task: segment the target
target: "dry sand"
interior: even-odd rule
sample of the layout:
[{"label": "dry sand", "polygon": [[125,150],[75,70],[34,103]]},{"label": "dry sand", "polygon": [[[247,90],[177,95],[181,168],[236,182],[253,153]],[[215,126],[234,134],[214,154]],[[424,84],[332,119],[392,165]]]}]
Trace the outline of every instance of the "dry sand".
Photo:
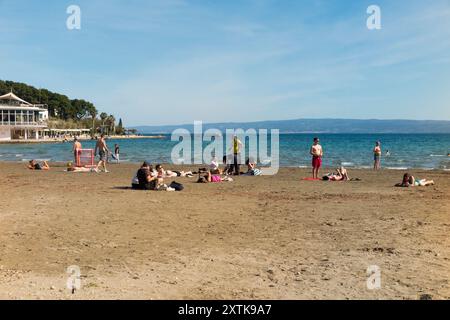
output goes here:
[{"label": "dry sand", "polygon": [[[109,174],[81,173],[64,173],[62,167],[55,167],[49,172],[27,171],[23,164],[0,163],[0,299],[326,299],[417,299],[423,294],[430,294],[435,299],[450,299],[450,199],[450,172],[434,171],[411,171],[415,175],[436,180],[437,186],[422,188],[393,188],[394,184],[400,180],[403,172],[351,170],[351,175],[361,178],[362,182],[313,182],[299,181],[310,172],[298,169],[282,169],[276,177],[239,177],[233,183],[211,184],[195,184],[195,179],[177,178],[187,188],[182,192],[133,191],[126,189],[137,165],[113,165]],[[66,287],[66,268],[77,264],[81,270],[81,289],[72,294]],[[378,265],[381,269],[381,290],[368,290],[366,286],[368,265]]]}]

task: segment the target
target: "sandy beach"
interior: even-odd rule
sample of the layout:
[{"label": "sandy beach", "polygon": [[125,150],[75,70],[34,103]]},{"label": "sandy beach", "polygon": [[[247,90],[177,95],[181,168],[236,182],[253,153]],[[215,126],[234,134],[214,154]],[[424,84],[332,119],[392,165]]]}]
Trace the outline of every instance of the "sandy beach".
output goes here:
[{"label": "sandy beach", "polygon": [[[138,165],[111,165],[109,174],[83,173],[65,173],[62,165],[55,166],[48,172],[26,170],[24,164],[0,162],[0,299],[338,299],[419,299],[422,294],[429,294],[434,299],[450,299],[450,171],[411,171],[413,175],[435,180],[436,185],[424,188],[394,188],[393,184],[400,182],[403,172],[386,170],[377,173],[367,170],[350,170],[350,176],[363,179],[355,182],[312,182],[299,180],[309,175],[309,170],[290,168],[281,169],[279,175],[263,177],[237,177],[234,182],[217,184],[195,184],[196,178],[172,178],[186,186],[183,192],[133,191],[127,188]],[[80,266],[81,273],[81,289],[72,294],[66,287],[66,268],[72,265]],[[369,290],[366,285],[367,269],[372,264],[381,268],[381,290]]]}]

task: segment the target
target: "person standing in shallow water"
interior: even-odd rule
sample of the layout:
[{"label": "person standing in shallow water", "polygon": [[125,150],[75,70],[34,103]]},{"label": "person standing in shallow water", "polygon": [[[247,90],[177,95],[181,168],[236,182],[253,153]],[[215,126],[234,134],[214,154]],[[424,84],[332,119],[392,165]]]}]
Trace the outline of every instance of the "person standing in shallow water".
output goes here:
[{"label": "person standing in shallow water", "polygon": [[381,168],[381,156],[382,154],[381,145],[380,141],[377,141],[375,146],[373,150],[374,156],[374,165],[373,169],[376,170],[380,170]]},{"label": "person standing in shallow water", "polygon": [[319,172],[322,165],[323,150],[321,145],[320,144],[320,139],[316,137],[314,140],[312,147],[311,145],[310,153],[312,156],[312,169],[313,179],[319,179]]}]

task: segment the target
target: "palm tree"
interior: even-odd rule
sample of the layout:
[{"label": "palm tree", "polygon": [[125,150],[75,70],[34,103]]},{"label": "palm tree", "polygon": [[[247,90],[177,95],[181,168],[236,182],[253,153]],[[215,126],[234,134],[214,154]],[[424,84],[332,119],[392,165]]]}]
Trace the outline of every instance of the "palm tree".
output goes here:
[{"label": "palm tree", "polygon": [[92,118],[92,129],[91,136],[94,137],[95,133],[95,122],[97,115],[97,110],[93,109],[94,110],[91,110],[90,114]]},{"label": "palm tree", "polygon": [[102,122],[101,129],[102,133],[104,133],[104,128],[106,119],[108,118],[108,114],[104,112],[103,111],[100,115],[100,118]]},{"label": "palm tree", "polygon": [[115,134],[115,122],[116,120],[114,116],[113,115],[109,115],[108,120],[109,126],[109,130],[108,134],[110,134],[112,131],[112,134]]}]

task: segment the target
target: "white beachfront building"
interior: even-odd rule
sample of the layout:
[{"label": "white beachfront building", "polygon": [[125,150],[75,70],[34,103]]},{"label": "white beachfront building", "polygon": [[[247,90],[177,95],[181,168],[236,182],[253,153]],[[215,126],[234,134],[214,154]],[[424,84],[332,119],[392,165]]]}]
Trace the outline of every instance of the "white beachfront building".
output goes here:
[{"label": "white beachfront building", "polygon": [[48,111],[44,105],[34,105],[18,97],[14,93],[10,92],[10,93],[0,96],[0,141],[6,141],[14,139],[38,139],[43,136],[44,131],[47,127],[48,115]]}]

